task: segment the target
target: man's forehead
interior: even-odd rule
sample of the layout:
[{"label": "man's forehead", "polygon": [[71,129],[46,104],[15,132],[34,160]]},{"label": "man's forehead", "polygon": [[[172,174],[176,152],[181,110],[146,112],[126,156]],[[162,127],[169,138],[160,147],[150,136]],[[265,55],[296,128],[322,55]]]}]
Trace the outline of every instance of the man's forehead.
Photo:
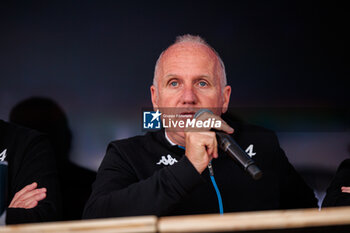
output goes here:
[{"label": "man's forehead", "polygon": [[160,75],[162,76],[169,72],[173,72],[173,68],[177,69],[179,72],[178,68],[181,67],[185,69],[184,71],[191,71],[185,67],[193,68],[194,63],[197,66],[205,67],[206,73],[210,73],[214,72],[216,73],[219,65],[219,61],[215,53],[207,46],[202,44],[190,42],[182,42],[177,44],[173,45],[166,50],[161,57],[159,70],[162,74]]},{"label": "man's forehead", "polygon": [[183,56],[189,55],[193,55],[193,56],[197,55],[201,57],[206,57],[210,58],[214,61],[214,63],[217,58],[217,57],[213,50],[209,47],[203,44],[198,43],[194,42],[180,42],[169,47],[164,53],[162,57],[163,60],[174,56],[176,57],[180,55],[185,55]]}]

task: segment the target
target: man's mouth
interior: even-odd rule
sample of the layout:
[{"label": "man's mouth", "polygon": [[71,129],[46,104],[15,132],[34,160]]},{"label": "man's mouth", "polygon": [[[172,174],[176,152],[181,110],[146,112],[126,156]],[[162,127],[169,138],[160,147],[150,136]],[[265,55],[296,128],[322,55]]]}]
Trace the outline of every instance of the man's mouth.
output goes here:
[{"label": "man's mouth", "polygon": [[190,118],[192,119],[194,117],[195,113],[196,112],[191,111],[185,111],[187,112],[182,112],[179,114],[183,117]]}]

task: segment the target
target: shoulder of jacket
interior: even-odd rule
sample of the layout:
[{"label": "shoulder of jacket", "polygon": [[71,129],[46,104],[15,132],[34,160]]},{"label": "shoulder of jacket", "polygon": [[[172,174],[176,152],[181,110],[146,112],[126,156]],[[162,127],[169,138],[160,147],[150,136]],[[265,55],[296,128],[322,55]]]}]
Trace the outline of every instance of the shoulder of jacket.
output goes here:
[{"label": "shoulder of jacket", "polygon": [[26,141],[28,142],[36,138],[45,135],[33,129],[27,128],[13,123],[7,122],[2,121],[1,123],[0,121],[2,134],[10,141],[21,141],[22,143]]},{"label": "shoulder of jacket", "polygon": [[116,140],[110,142],[110,145],[121,146],[128,146],[134,144],[138,144],[143,141],[144,141],[144,139],[145,135],[140,135],[136,136],[128,138]]},{"label": "shoulder of jacket", "polygon": [[272,130],[257,125],[245,123],[236,123],[231,125],[236,131],[237,134],[241,134],[258,135],[264,135],[264,137],[271,137],[275,138],[276,137],[276,133]]},{"label": "shoulder of jacket", "polygon": [[151,134],[152,133],[148,133],[144,135],[140,135],[124,139],[116,140],[113,141],[109,143],[108,147],[118,148],[118,150],[131,150],[138,149],[143,146],[152,142],[154,139]]},{"label": "shoulder of jacket", "polygon": [[345,159],[344,162],[343,160],[339,166],[338,171],[341,170],[350,170],[350,159]]}]

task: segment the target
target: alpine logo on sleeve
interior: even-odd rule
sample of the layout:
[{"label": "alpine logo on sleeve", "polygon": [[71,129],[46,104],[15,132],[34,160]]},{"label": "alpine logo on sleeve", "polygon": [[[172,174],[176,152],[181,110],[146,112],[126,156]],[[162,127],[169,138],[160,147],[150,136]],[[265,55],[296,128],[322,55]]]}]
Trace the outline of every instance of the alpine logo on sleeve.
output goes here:
[{"label": "alpine logo on sleeve", "polygon": [[1,162],[5,160],[6,156],[7,149],[6,149],[0,153],[0,160]]},{"label": "alpine logo on sleeve", "polygon": [[251,158],[256,155],[256,151],[255,153],[253,150],[254,145],[252,144],[250,144],[245,151]]}]

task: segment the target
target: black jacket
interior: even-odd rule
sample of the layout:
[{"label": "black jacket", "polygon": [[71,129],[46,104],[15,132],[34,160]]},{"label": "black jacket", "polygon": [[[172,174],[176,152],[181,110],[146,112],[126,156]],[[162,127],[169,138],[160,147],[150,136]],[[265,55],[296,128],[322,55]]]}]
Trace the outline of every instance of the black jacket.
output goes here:
[{"label": "black jacket", "polygon": [[10,123],[6,123],[0,120],[0,153],[6,149],[6,157],[5,159],[8,163],[8,178],[7,201],[6,206],[8,206],[16,193],[29,184],[36,182],[38,183],[38,188],[44,187],[47,188],[47,197],[43,200],[39,202],[37,206],[31,209],[15,208],[8,208],[6,215],[6,224],[13,224],[35,222],[50,221],[59,220],[61,212],[60,194],[58,185],[56,167],[54,158],[52,148],[45,136],[33,130],[21,127]]},{"label": "black jacket", "polygon": [[322,204],[322,207],[341,206],[346,206],[350,205],[350,194],[348,193],[344,193],[341,191],[341,187],[344,186],[350,187],[350,159],[345,159],[340,165],[337,170],[336,174],[327,190],[327,193],[325,198]]},{"label": "black jacket", "polygon": [[[164,130],[148,133],[144,136],[139,136],[123,140],[111,142],[108,147],[107,152],[98,171],[91,196],[85,207],[83,218],[95,218],[146,215],[155,215],[159,216],[174,215],[218,213],[219,209],[216,195],[207,169],[200,175],[184,154],[184,150],[176,146],[171,146],[164,136]],[[256,182],[244,172],[233,160],[219,151],[219,158],[212,161],[216,181],[221,193],[225,212],[263,210],[317,207],[317,202],[312,190],[308,187],[289,162],[279,145],[277,138],[273,132],[253,126],[245,125],[234,125],[234,138],[243,149],[253,145],[253,150],[256,154],[253,158],[264,173],[263,178]],[[172,165],[158,164],[162,157],[169,155],[178,161]]]},{"label": "black jacket", "polygon": [[[116,217],[142,215],[155,215],[159,216],[215,213],[219,213],[218,200],[207,169],[200,175],[184,154],[184,150],[176,146],[171,146],[165,137],[164,130],[148,133],[144,136],[139,136],[123,140],[111,142],[108,147],[107,152],[100,166],[90,199],[85,207],[83,218]],[[288,161],[278,142],[277,138],[273,132],[258,127],[246,125],[232,125],[235,130],[234,137],[240,146],[245,149],[251,145],[256,154],[253,158],[264,174],[260,180],[255,181],[240,168],[233,160],[219,151],[219,158],[212,161],[216,181],[221,193],[225,212],[317,207],[317,201],[312,191],[305,183]],[[163,156],[167,157],[167,154],[178,161],[172,165],[157,164]]]}]

